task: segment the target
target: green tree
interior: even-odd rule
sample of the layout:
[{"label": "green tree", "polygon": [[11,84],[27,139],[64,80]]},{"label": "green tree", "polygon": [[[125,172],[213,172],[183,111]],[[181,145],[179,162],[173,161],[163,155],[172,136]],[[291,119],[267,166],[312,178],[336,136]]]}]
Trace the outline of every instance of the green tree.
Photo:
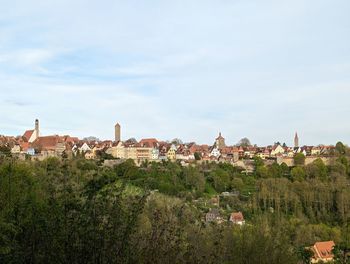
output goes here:
[{"label": "green tree", "polygon": [[303,261],[301,262],[305,264],[309,264],[311,263],[311,259],[313,255],[313,253],[310,249],[303,247],[299,247],[297,252],[300,260]]},{"label": "green tree", "polygon": [[297,166],[299,167],[294,167],[291,172],[291,177],[293,181],[297,181],[301,182],[305,180],[306,176],[306,174],[304,168]]},{"label": "green tree", "polygon": [[201,161],[201,157],[200,153],[196,152],[194,154],[195,160],[199,161],[200,159]]},{"label": "green tree", "polygon": [[305,155],[302,153],[297,153],[294,157],[294,165],[297,166],[299,165],[300,166],[305,164]]},{"label": "green tree", "polygon": [[346,149],[345,145],[341,142],[337,142],[335,147],[336,153],[338,153],[340,155],[344,155],[346,153]]}]

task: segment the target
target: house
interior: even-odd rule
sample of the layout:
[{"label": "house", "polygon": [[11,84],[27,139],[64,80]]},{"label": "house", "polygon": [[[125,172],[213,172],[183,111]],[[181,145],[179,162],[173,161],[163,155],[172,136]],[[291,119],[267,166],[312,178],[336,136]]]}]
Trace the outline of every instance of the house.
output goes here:
[{"label": "house", "polygon": [[148,138],[146,139],[141,139],[139,143],[140,146],[143,147],[158,147],[159,144],[157,139],[153,138]]},{"label": "house", "polygon": [[35,154],[35,149],[33,148],[28,148],[26,152],[26,154],[31,155],[29,156],[34,156]]},{"label": "house", "polygon": [[241,226],[245,224],[245,222],[242,212],[233,212],[230,217],[230,222],[233,222],[231,223],[236,224]]},{"label": "house", "polygon": [[88,152],[86,151],[91,151],[92,150],[90,146],[85,142],[83,144],[79,149],[80,152],[83,153]]},{"label": "house", "polygon": [[271,155],[273,157],[277,156],[277,154],[284,154],[285,150],[280,144],[276,144],[278,145],[274,145],[272,148],[270,156]]},{"label": "house", "polygon": [[11,149],[11,153],[14,154],[19,154],[21,152],[21,148],[19,144],[15,144]]},{"label": "house", "polygon": [[167,155],[166,153],[167,159],[172,161],[176,160],[176,151],[177,149],[175,145],[173,143],[167,150]]},{"label": "house", "polygon": [[85,158],[86,159],[91,160],[96,158],[96,156],[95,152],[91,151],[87,151],[84,156]]},{"label": "house", "polygon": [[152,148],[151,155],[151,159],[153,160],[157,160],[159,159],[159,155],[160,153],[158,148]]},{"label": "house", "polygon": [[106,153],[113,156],[115,158],[121,159],[125,159],[125,149],[124,144],[120,141],[117,142],[112,144],[112,146],[106,150]]},{"label": "house", "polygon": [[150,161],[152,158],[152,152],[153,148],[151,147],[142,147],[138,146],[136,148],[136,152],[137,160],[138,162],[147,161],[145,160]]},{"label": "house", "polygon": [[311,263],[321,263],[332,262],[334,257],[333,253],[332,252],[335,245],[336,244],[332,241],[326,241],[324,242],[319,242],[315,243],[315,245],[309,248],[312,252],[314,254],[311,259]]},{"label": "house", "polygon": [[239,159],[240,157],[241,159],[244,158],[244,154],[245,152],[243,147],[241,145],[238,150],[239,155]]},{"label": "house", "polygon": [[213,208],[215,209],[210,209],[208,213],[207,212],[205,218],[206,222],[217,222],[222,221],[222,218],[220,214],[219,209]]},{"label": "house", "polygon": [[314,146],[311,150],[311,155],[316,156],[320,155],[321,153],[321,147],[319,146]]},{"label": "house", "polygon": [[211,150],[210,153],[209,157],[210,156],[211,157],[215,157],[216,159],[220,157],[221,153],[219,149],[220,148],[218,148],[214,146]]},{"label": "house", "polygon": [[137,148],[133,146],[129,146],[125,148],[125,154],[124,158],[127,159],[137,160],[138,152],[137,153]]}]

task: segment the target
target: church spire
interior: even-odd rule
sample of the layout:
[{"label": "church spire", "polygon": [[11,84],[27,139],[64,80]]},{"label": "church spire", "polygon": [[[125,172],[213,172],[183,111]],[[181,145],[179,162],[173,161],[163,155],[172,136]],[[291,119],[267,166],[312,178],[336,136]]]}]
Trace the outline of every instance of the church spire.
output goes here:
[{"label": "church spire", "polygon": [[297,148],[299,147],[299,138],[297,132],[295,133],[294,142],[294,147]]}]

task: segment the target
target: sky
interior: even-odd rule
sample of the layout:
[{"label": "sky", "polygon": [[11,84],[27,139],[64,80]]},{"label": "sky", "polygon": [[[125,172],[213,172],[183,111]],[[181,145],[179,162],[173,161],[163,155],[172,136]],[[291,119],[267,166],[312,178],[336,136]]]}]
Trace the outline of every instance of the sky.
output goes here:
[{"label": "sky", "polygon": [[257,145],[268,145],[278,141],[292,145],[294,135],[297,130],[301,145],[334,144],[338,141],[350,144],[350,0],[184,0],[127,0],[58,0],[0,1],[0,134],[17,136],[34,127],[34,119],[39,118],[42,135],[61,134],[82,137],[95,136],[101,139],[113,139],[115,122],[122,125],[122,139],[154,137],[162,141],[180,137],[183,141],[212,144],[221,130],[227,144],[235,144],[244,136]]}]

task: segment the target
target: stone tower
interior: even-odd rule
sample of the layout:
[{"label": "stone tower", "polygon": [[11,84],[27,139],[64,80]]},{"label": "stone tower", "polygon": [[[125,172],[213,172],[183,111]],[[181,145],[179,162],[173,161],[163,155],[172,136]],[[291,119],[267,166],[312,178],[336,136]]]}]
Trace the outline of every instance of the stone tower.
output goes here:
[{"label": "stone tower", "polygon": [[216,146],[218,149],[222,149],[222,148],[226,147],[225,140],[222,136],[221,132],[220,131],[219,136],[220,137],[216,138],[215,142]]},{"label": "stone tower", "polygon": [[121,140],[121,127],[119,123],[118,122],[115,126],[115,141],[117,142]]},{"label": "stone tower", "polygon": [[299,140],[297,132],[295,133],[294,142],[294,147],[297,148],[299,147]]},{"label": "stone tower", "polygon": [[35,121],[35,131],[34,129],[36,136],[37,139],[40,135],[39,125],[39,121],[37,118]]}]

